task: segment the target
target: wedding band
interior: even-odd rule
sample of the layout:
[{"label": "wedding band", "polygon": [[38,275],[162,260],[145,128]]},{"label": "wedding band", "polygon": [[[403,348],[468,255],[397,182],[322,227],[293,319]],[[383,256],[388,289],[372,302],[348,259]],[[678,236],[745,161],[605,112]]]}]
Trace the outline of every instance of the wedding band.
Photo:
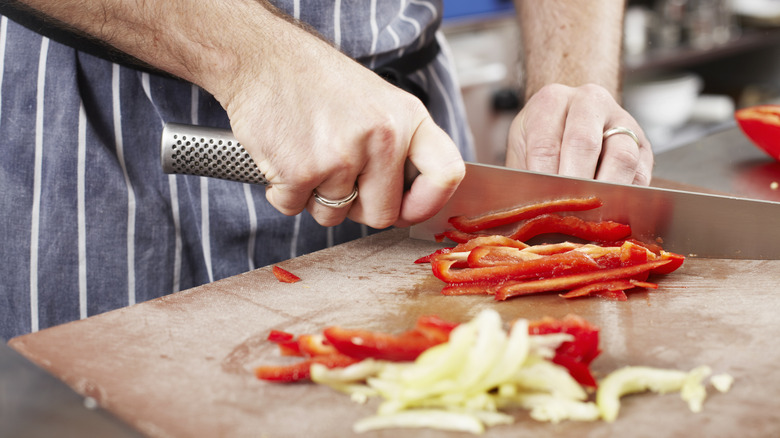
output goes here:
[{"label": "wedding band", "polygon": [[326,198],[319,195],[315,188],[313,192],[313,196],[316,202],[324,206],[334,208],[342,208],[350,204],[357,198],[358,194],[358,190],[357,185],[355,185],[352,193],[344,198],[336,200],[331,200]]},{"label": "wedding band", "polygon": [[615,127],[608,130],[603,133],[603,140],[605,140],[609,137],[613,135],[620,134],[624,134],[630,136],[635,142],[640,147],[640,142],[636,134],[631,130],[627,128],[623,127]]}]

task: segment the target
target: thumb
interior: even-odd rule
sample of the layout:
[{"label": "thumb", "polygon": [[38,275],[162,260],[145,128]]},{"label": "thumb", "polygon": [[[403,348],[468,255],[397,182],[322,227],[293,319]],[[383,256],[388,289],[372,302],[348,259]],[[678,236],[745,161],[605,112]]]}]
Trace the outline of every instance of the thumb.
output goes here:
[{"label": "thumb", "polygon": [[437,213],[448,201],[465,175],[465,165],[459,151],[449,136],[428,116],[424,118],[411,138],[408,156],[409,161],[419,170],[419,174],[403,197],[398,221],[394,225],[401,227],[424,221]]}]

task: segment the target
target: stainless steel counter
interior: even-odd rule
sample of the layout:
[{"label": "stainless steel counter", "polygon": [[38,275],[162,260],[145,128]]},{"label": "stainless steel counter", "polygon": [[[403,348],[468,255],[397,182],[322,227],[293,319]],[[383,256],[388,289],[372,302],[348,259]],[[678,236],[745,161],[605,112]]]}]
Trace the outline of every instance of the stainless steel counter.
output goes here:
[{"label": "stainless steel counter", "polygon": [[89,401],[80,396],[59,380],[42,370],[2,342],[0,346],[0,436],[33,438],[98,436],[103,437],[136,437],[140,435],[105,411],[88,407]]},{"label": "stainless steel counter", "polygon": [[691,185],[736,196],[772,201],[780,201],[780,163],[769,156],[752,144],[736,126],[684,146],[658,154],[655,162],[654,177]]}]

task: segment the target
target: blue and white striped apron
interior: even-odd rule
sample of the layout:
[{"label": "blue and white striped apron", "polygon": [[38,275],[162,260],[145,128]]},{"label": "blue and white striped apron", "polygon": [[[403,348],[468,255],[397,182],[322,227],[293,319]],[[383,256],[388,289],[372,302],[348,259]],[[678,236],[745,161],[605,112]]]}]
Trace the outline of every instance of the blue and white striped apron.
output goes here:
[{"label": "blue and white striped apron", "polygon": [[[360,237],[372,231],[352,222],[329,228],[321,227],[305,212],[292,218],[279,213],[266,202],[263,187],[201,177],[163,174],[160,167],[159,142],[163,124],[168,121],[228,128],[226,113],[211,96],[192,84],[110,63],[44,37],[0,15],[0,255],[0,336],[4,339],[165,295]],[[437,123],[450,133],[467,159],[473,159],[471,140],[446,46],[437,30],[441,19],[441,0],[281,0],[276,2],[283,11],[310,24],[349,55],[374,68],[425,45],[432,38],[438,38],[443,49],[435,61],[411,77],[429,93],[429,108]]]}]

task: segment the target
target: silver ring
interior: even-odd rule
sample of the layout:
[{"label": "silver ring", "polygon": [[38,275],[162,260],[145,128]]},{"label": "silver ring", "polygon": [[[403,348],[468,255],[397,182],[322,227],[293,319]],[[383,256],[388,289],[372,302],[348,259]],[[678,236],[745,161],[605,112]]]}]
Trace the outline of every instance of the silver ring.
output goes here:
[{"label": "silver ring", "polygon": [[357,198],[358,194],[358,190],[357,185],[355,185],[352,193],[344,198],[336,200],[332,200],[325,198],[318,194],[315,188],[313,192],[313,196],[316,202],[324,206],[334,208],[341,208],[345,207],[351,203]]},{"label": "silver ring", "polygon": [[603,140],[605,140],[609,137],[613,135],[620,134],[624,134],[629,136],[636,142],[637,146],[641,146],[638,138],[636,134],[631,130],[627,128],[623,127],[615,127],[608,130],[603,133]]}]

